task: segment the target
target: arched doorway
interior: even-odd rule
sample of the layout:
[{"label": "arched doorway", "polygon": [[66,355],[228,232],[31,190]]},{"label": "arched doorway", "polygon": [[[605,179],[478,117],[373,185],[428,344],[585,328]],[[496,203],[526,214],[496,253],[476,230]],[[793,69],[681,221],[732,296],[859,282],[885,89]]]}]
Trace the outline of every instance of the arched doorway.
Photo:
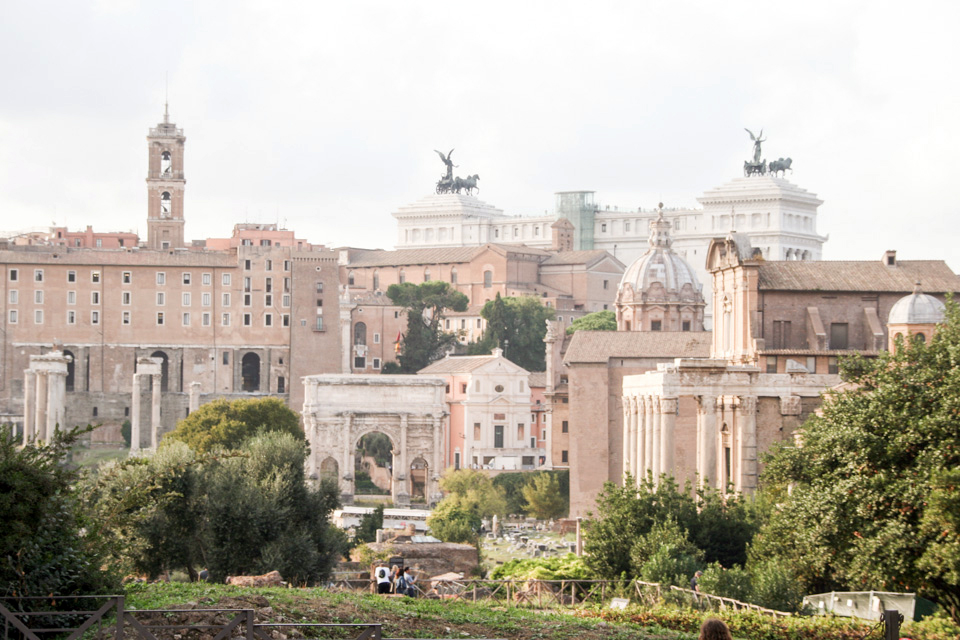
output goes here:
[{"label": "arched doorway", "polygon": [[417,457],[411,464],[410,469],[410,477],[411,487],[410,491],[411,499],[415,501],[426,500],[427,496],[426,489],[429,470],[427,461],[421,457]]},{"label": "arched doorway", "polygon": [[356,444],[354,458],[354,476],[356,480],[356,487],[355,491],[357,495],[390,495],[393,491],[394,448],[391,439],[384,433],[375,431],[367,433],[360,437]]},{"label": "arched doorway", "polygon": [[168,357],[166,353],[162,351],[154,351],[150,357],[161,359],[161,392],[168,392]]},{"label": "arched doorway", "polygon": [[67,366],[66,387],[66,392],[73,392],[75,389],[75,356],[70,350],[64,350],[63,355],[68,358]]},{"label": "arched doorway", "polygon": [[255,392],[260,390],[260,358],[258,354],[250,352],[243,356],[241,363],[242,391],[247,392]]},{"label": "arched doorway", "polygon": [[328,457],[323,460],[320,466],[320,480],[330,480],[334,482],[339,482],[339,465],[334,457]]}]

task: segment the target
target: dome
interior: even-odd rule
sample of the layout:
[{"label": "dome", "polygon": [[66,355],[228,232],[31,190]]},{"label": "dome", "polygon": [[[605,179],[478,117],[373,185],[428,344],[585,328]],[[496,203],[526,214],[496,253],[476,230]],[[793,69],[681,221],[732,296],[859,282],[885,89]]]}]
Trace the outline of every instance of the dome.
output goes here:
[{"label": "dome", "polygon": [[898,300],[891,309],[888,316],[888,324],[894,325],[907,324],[937,324],[943,322],[945,315],[945,305],[940,301],[932,296],[920,292],[918,286],[915,292]]},{"label": "dome", "polygon": [[664,219],[661,206],[658,217],[650,223],[649,249],[627,268],[621,280],[617,298],[646,296],[650,294],[663,296],[676,300],[683,299],[694,301],[702,297],[700,284],[693,270],[687,262],[671,249],[672,241],[669,234],[672,224]]}]

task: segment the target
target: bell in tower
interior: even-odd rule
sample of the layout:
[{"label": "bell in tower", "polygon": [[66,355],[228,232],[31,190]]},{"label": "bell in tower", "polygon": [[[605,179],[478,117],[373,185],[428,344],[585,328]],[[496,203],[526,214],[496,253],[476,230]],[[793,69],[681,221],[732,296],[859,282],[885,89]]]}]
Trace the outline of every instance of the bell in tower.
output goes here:
[{"label": "bell in tower", "polygon": [[148,175],[146,180],[148,191],[148,232],[147,245],[149,249],[162,250],[184,247],[184,226],[183,203],[185,184],[183,165],[185,137],[182,130],[169,121],[168,105],[165,105],[164,121],[148,131]]}]

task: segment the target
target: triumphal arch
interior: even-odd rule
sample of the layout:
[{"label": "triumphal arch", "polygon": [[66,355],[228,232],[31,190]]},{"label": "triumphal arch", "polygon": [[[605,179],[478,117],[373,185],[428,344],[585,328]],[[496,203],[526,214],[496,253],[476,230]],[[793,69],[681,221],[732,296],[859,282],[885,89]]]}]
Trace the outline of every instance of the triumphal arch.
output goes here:
[{"label": "triumphal arch", "polygon": [[386,435],[392,443],[392,497],[395,505],[410,504],[414,476],[425,478],[423,498],[430,505],[440,500],[439,477],[443,470],[443,432],[446,413],[445,396],[445,381],[439,378],[411,376],[329,374],[304,377],[305,396],[302,416],[311,451],[307,464],[307,476],[318,481],[323,476],[337,477],[344,505],[351,503],[355,494],[354,459],[359,441],[364,435],[377,432]]}]

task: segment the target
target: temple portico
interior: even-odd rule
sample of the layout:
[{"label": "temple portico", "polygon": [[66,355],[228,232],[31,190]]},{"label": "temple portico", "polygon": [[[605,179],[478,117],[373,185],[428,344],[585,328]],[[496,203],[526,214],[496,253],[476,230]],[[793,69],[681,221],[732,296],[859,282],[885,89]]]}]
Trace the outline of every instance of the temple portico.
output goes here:
[{"label": "temple portico", "polygon": [[55,351],[47,354],[30,356],[30,366],[24,373],[24,444],[34,441],[49,441],[55,431],[63,425],[66,399],[66,383],[68,368],[71,358],[60,351]]},{"label": "temple portico", "polygon": [[697,484],[723,490],[751,493],[757,488],[758,468],[758,448],[766,449],[775,442],[790,439],[804,417],[819,404],[822,391],[839,382],[839,376],[809,374],[805,370],[784,374],[767,374],[754,367],[727,366],[719,360],[678,359],[673,363],[659,365],[658,370],[625,377],[623,381],[624,451],[623,473],[640,479],[651,473],[656,480],[663,474],[674,476],[680,482],[697,479]]}]

